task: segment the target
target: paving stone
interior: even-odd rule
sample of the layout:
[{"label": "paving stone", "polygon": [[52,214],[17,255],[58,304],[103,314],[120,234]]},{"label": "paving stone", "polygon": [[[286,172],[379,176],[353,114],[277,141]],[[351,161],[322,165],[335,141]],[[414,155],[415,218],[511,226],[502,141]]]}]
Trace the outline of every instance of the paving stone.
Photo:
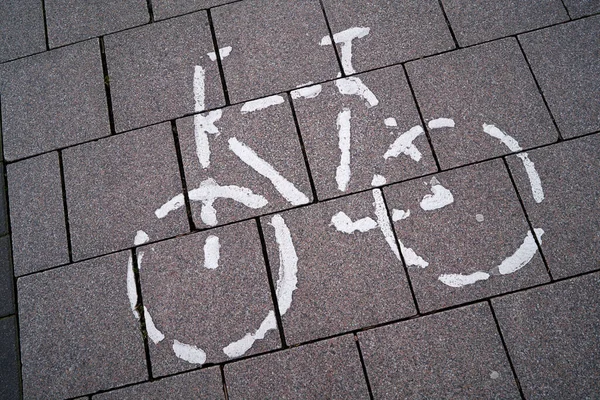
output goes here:
[{"label": "paving stone", "polygon": [[505,154],[511,152],[508,146],[483,131],[483,124],[493,125],[515,139],[522,149],[555,141],[558,135],[515,38],[510,38],[413,62],[407,64],[408,75],[424,118],[428,124],[434,119],[449,118],[454,120],[456,127],[429,129],[432,143],[440,164],[444,169]]},{"label": "paving stone", "polygon": [[597,1],[589,0],[562,0],[569,11],[572,18],[578,18],[583,16],[588,15],[594,14],[600,12],[600,5]]},{"label": "paving stone", "polygon": [[152,7],[155,20],[158,20],[175,16],[199,10],[206,9],[231,2],[236,0],[152,0]]},{"label": "paving stone", "polygon": [[126,271],[129,253],[123,252],[20,278],[18,284],[19,318],[24,398],[66,398],[141,381],[148,378],[143,341],[137,320],[133,317],[127,296]]},{"label": "paving stone", "polygon": [[44,155],[8,165],[7,172],[10,200],[10,213],[12,229],[13,258],[15,275],[19,276],[69,262],[68,246],[58,156],[57,152]]},{"label": "paving stone", "polygon": [[13,285],[13,272],[11,260],[10,245],[10,239],[9,235],[4,237],[0,238],[0,317],[6,316],[15,312],[14,294]]},{"label": "paving stone", "polygon": [[[262,196],[263,200],[253,200],[246,204],[225,198],[218,198],[213,206],[216,210],[214,220],[208,217],[207,209],[199,197],[190,194],[192,212],[196,226],[203,227],[231,222],[308,203],[313,198],[296,128],[288,101],[283,96],[271,97],[283,102],[254,112],[244,111],[251,103],[226,108],[195,117],[190,117],[177,121],[177,125],[187,187],[188,191],[202,191],[207,185],[236,186],[250,189],[256,196]],[[245,162],[237,154],[246,154],[246,160],[250,151],[272,167],[285,180],[292,184],[293,188],[263,167],[258,167],[262,174]],[[207,137],[209,154],[201,140],[196,143],[196,134]],[[255,165],[260,161],[251,159],[250,164]],[[208,154],[202,157],[202,165],[198,154]],[[203,134],[203,125],[209,132]],[[214,129],[209,121],[214,121]],[[236,150],[236,154],[232,150],[232,144]]]},{"label": "paving stone", "polygon": [[20,381],[20,375],[19,352],[16,323],[16,318],[13,316],[0,319],[0,365],[3,365],[0,369],[0,398],[8,400],[21,398]]},{"label": "paving stone", "polygon": [[549,398],[572,399],[596,398],[600,392],[600,338],[598,334],[600,327],[600,306],[596,300],[600,295],[600,274],[596,273],[492,300],[492,304],[517,375],[526,398],[531,399],[544,399]]},{"label": "paving stone", "polygon": [[14,160],[105,136],[110,134],[108,114],[99,45],[97,40],[91,40],[7,63],[0,67],[3,144],[5,160]]},{"label": "paving stone", "polygon": [[483,302],[468,307],[452,310],[359,333],[359,340],[374,397],[383,399],[468,398],[484,398],[521,399],[489,306]]},{"label": "paving stone", "polygon": [[369,395],[356,345],[353,336],[348,335],[295,348],[226,365],[225,370],[229,399],[264,399],[268,398],[285,399],[368,399]]},{"label": "paving stone", "polygon": [[[318,197],[322,199],[334,197],[342,194],[370,188],[375,175],[382,175],[388,183],[438,171],[424,132],[412,142],[422,154],[413,158],[401,153],[398,157],[384,158],[388,150],[400,135],[421,124],[420,119],[401,65],[363,74],[357,76],[371,91],[378,101],[377,105],[371,107],[360,95],[342,96],[334,82],[323,84],[321,93],[315,98],[298,97],[294,102],[297,117]],[[345,190],[339,190],[340,185],[337,181],[337,170],[341,163],[342,153],[339,144],[340,125],[337,118],[342,114],[350,115],[350,177],[349,181],[340,180],[347,185]],[[385,122],[392,124],[391,118],[397,126],[386,126]],[[338,81],[340,85],[348,81],[343,79]]]},{"label": "paving stone", "polygon": [[[367,35],[352,41],[352,63],[355,70],[360,72],[371,69],[418,58],[455,48],[454,43],[438,1],[432,0],[375,1],[363,0],[359,1],[331,0],[323,0],[331,30],[335,34],[356,27],[365,27],[370,29]],[[341,53],[340,46],[337,51]]]},{"label": "paving stone", "polygon": [[71,235],[73,258],[78,260],[133,246],[138,230],[143,230],[154,241],[190,231],[185,212],[174,212],[160,219],[154,212],[166,202],[181,192],[182,188],[170,124],[165,123],[64,150],[63,154],[66,192]]},{"label": "paving stone", "polygon": [[0,235],[8,234],[8,214],[6,198],[6,193],[4,177],[5,173],[4,168],[4,164],[0,164]]},{"label": "paving stone", "polygon": [[[257,228],[254,220],[142,247],[138,252],[138,259],[142,258],[140,271],[144,305],[150,314],[155,329],[148,329],[150,354],[154,376],[160,376],[197,367],[204,363],[218,363],[232,358],[271,350],[280,346],[280,342],[267,275]],[[195,346],[204,356],[192,359],[183,354],[188,346]],[[218,256],[216,264],[213,257],[206,257],[216,240]]]},{"label": "paving stone", "polygon": [[[105,39],[106,52],[116,132],[132,129],[199,111],[224,105],[224,100],[217,62],[211,60],[207,54],[215,51],[213,45],[206,12],[200,12],[164,21],[119,33],[108,35]],[[197,97],[194,92],[195,71],[202,69],[205,76],[204,85],[198,84],[198,88],[203,87],[204,97],[199,89]]]},{"label": "paving stone", "polygon": [[0,20],[2,23],[0,26],[0,62],[2,62],[34,53],[46,50],[43,9],[41,0],[5,0],[0,3]]},{"label": "paving stone", "polygon": [[[411,215],[394,223],[398,238],[405,247],[402,251],[409,268],[409,273],[420,310],[429,311],[463,303],[538,284],[550,280],[505,167],[500,159],[439,174],[432,178],[423,178],[391,186],[384,190],[388,206],[392,209],[403,210]],[[451,274],[458,274],[471,277],[471,283],[460,286]]]},{"label": "paving stone", "polygon": [[[278,277],[293,267],[293,251],[289,249],[285,226],[289,229],[292,244],[297,258],[297,284],[290,304],[282,319],[287,344],[295,344],[413,315],[415,310],[402,263],[394,253],[397,249],[392,236],[390,240],[394,251],[386,241],[385,228],[393,235],[387,215],[382,215],[384,229],[375,223],[378,219],[375,203],[380,195],[380,189],[373,192],[366,192],[290,211],[271,217],[262,217],[261,222],[267,246],[273,281],[285,289],[289,278],[282,280]],[[335,214],[337,220],[344,219],[340,211],[353,221],[371,217],[371,221],[359,222],[365,232],[356,231],[351,234],[337,230],[332,221]],[[386,212],[381,200],[382,213]],[[283,243],[284,247],[280,249],[279,243]],[[276,228],[280,237],[276,238]]]},{"label": "paving stone", "polygon": [[219,368],[216,367],[187,373],[133,386],[94,396],[93,400],[107,400],[138,399],[151,400],[178,399],[183,400],[187,399],[212,400],[219,398],[224,399],[223,387]]},{"label": "paving stone", "polygon": [[230,98],[234,103],[283,91],[305,84],[310,81],[316,82],[334,78],[339,69],[334,50],[329,46],[320,46],[318,42],[329,33],[318,0],[251,0],[221,6],[211,11],[218,43],[220,47],[232,46],[231,54],[223,60],[223,67]]},{"label": "paving stone", "polygon": [[600,256],[598,250],[600,246],[600,184],[597,178],[600,171],[600,135],[596,135],[557,144],[529,152],[529,158],[534,164],[540,179],[543,193],[539,203],[533,197],[532,186],[521,160],[515,156],[508,159],[509,165],[532,225],[545,229],[542,245],[542,250],[552,274],[557,279],[600,268]]},{"label": "paving stone", "polygon": [[600,103],[592,99],[600,99],[600,56],[597,50],[600,46],[600,16],[596,16],[523,35],[519,37],[526,55],[563,137],[568,138],[600,130]]}]

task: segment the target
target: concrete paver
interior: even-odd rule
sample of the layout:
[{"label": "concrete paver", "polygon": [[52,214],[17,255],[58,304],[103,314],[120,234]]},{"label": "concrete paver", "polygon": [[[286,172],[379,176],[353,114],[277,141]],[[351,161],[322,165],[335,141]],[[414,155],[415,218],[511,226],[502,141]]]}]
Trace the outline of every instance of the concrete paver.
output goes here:
[{"label": "concrete paver", "polygon": [[585,16],[594,14],[600,12],[600,3],[594,1],[586,0],[563,0],[563,1],[569,12],[572,18],[577,18]]},{"label": "concrete paver", "polygon": [[449,168],[511,152],[510,148],[499,140],[484,132],[482,124],[493,125],[514,138],[522,148],[553,142],[559,137],[515,39],[509,38],[409,63],[406,67],[422,114],[427,123],[439,118],[453,119],[455,126],[430,129],[432,143],[442,168]]},{"label": "concrete paver", "polygon": [[176,16],[183,14],[213,7],[235,1],[236,0],[152,0],[152,7],[155,21]]},{"label": "concrete paver", "polygon": [[0,365],[3,365],[0,369],[0,398],[5,399],[17,399],[21,398],[20,379],[19,348],[17,334],[16,318],[13,316],[0,319]]},{"label": "concrete paver", "polygon": [[15,312],[15,304],[13,284],[13,273],[10,248],[10,236],[7,236],[0,238],[0,318]]},{"label": "concrete paver", "polygon": [[19,319],[24,398],[67,398],[148,379],[143,341],[138,322],[131,316],[125,281],[127,260],[129,255],[123,252],[18,279]]},{"label": "concrete paver", "polygon": [[521,399],[489,306],[483,302],[471,306],[379,328],[359,333],[359,340],[371,386],[375,399],[438,398],[486,398]]},{"label": "concrete paver", "polygon": [[599,295],[600,275],[596,273],[492,300],[492,304],[524,394],[527,399],[543,399],[550,398],[571,399],[594,398],[600,391],[599,373],[600,339],[598,335],[600,328],[600,307],[597,301]]},{"label": "concrete paver", "polygon": [[229,399],[262,399],[266,398],[287,399],[368,399],[369,395],[358,352],[352,335],[348,335],[247,360],[224,366]]},{"label": "concrete paver", "polygon": [[43,10],[41,6],[41,0],[12,0],[0,2],[0,19],[2,22],[0,25],[0,62],[2,62],[46,50]]},{"label": "concrete paver", "polygon": [[600,55],[597,50],[600,46],[600,15],[589,18],[518,36],[523,48],[563,137],[568,138],[600,130],[600,103],[591,99],[600,99]]}]

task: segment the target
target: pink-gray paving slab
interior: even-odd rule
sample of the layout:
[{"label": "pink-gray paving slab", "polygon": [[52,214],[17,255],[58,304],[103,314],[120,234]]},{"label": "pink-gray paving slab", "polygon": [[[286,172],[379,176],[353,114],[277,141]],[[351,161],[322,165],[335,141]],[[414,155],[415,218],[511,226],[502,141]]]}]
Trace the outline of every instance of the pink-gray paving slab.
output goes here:
[{"label": "pink-gray paving slab", "polygon": [[152,0],[152,7],[154,18],[155,20],[159,20],[208,8],[235,1],[237,0]]},{"label": "pink-gray paving slab", "polygon": [[44,27],[44,21],[43,10],[41,6],[41,0],[8,0],[0,2],[0,20],[3,22],[0,25],[0,62],[9,60],[46,50]]}]

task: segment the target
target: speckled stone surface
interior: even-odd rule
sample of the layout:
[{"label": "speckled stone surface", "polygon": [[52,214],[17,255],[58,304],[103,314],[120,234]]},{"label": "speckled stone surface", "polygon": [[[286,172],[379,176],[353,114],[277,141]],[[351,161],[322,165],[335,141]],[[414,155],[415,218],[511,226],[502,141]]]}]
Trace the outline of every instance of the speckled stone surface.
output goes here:
[{"label": "speckled stone surface", "polygon": [[596,1],[590,0],[562,0],[569,11],[572,18],[578,18],[586,15],[590,15],[595,13],[600,12],[600,3]]},{"label": "speckled stone surface", "polygon": [[129,28],[149,22],[149,16],[146,0],[45,0],[45,5],[49,44],[51,48]]},{"label": "speckled stone surface", "polygon": [[597,178],[600,171],[600,134],[557,144],[529,152],[529,159],[535,164],[535,168],[540,178],[544,196],[543,200],[539,203],[534,200],[529,179],[520,159],[514,155],[507,160],[509,165],[532,225],[543,227],[546,233],[541,246],[553,277],[561,278],[596,269],[600,267],[600,255],[597,251],[600,247],[600,183]]},{"label": "speckled stone surface", "polygon": [[[216,363],[231,359],[223,349],[232,343],[241,340],[247,334],[255,334],[267,316],[274,308],[257,228],[254,221],[245,222],[142,247],[138,251],[138,261],[141,256],[141,282],[144,305],[149,312],[156,329],[164,335],[164,339],[156,344],[150,335],[149,345],[154,377],[198,367],[202,364],[189,362],[177,357],[173,348],[175,341],[200,348],[206,355],[206,363]],[[264,339],[256,340],[244,355],[251,355],[280,347],[278,328],[267,331]],[[207,238],[217,236],[220,246],[218,268],[210,269],[205,266],[205,247]]]},{"label": "speckled stone surface", "polygon": [[61,398],[72,397],[148,379],[143,341],[138,322],[132,315],[127,295],[126,272],[129,253],[123,252],[18,279],[19,319],[24,398]]},{"label": "speckled stone surface", "polygon": [[21,399],[20,378],[19,349],[18,343],[16,318],[13,315],[9,317],[0,319],[0,364],[3,368],[0,368],[0,398],[8,400],[17,399]]},{"label": "speckled stone surface", "polygon": [[163,19],[191,12],[209,8],[235,1],[237,0],[152,0],[152,8],[155,20]]},{"label": "speckled stone surface", "polygon": [[[537,249],[531,261],[515,272],[503,275],[491,271],[514,253],[523,245],[530,230],[505,167],[500,159],[435,175],[436,183],[449,190],[453,197],[453,203],[437,209],[423,209],[421,205],[425,196],[432,194],[432,177],[424,178],[391,186],[384,190],[389,209],[410,210],[409,217],[395,222],[394,226],[399,240],[430,265],[423,267],[409,264],[409,273],[420,310],[427,311],[443,308],[538,284],[549,280],[545,267]],[[488,278],[463,287],[451,287],[438,279],[442,274],[471,274],[478,271],[492,274]],[[405,260],[410,257],[409,252],[402,250]],[[534,225],[534,229],[546,226]]]},{"label": "speckled stone surface", "polygon": [[46,50],[44,27],[44,21],[43,10],[41,4],[41,0],[5,0],[0,3],[0,20],[3,22],[0,25],[0,62],[9,60]]},{"label": "speckled stone surface", "polygon": [[224,399],[223,385],[221,378],[221,374],[218,367],[187,373],[129,387],[93,396],[93,400],[111,400],[134,399],[154,400],[175,399],[190,399],[207,400]]},{"label": "speckled stone surface", "polygon": [[13,252],[14,272],[18,276],[69,262],[68,248],[58,155],[56,152],[7,165],[7,177],[9,189]]},{"label": "speckled stone surface", "polygon": [[6,316],[15,312],[15,304],[13,284],[13,271],[11,259],[10,242],[10,236],[5,236],[0,239],[0,317]]},{"label": "speckled stone surface", "polygon": [[476,2],[465,0],[442,0],[443,5],[458,41],[461,46],[466,46],[526,31],[569,20],[566,10],[560,0],[536,0],[523,2],[518,0],[485,0]]},{"label": "speckled stone surface", "polygon": [[600,16],[596,16],[519,36],[523,48],[563,137],[568,138],[600,130],[600,102],[593,100],[600,98],[600,55],[598,51],[600,47]]},{"label": "speckled stone surface", "polygon": [[231,54],[223,60],[223,67],[230,98],[233,103],[264,96],[293,88],[311,81],[316,82],[334,78],[339,70],[334,50],[329,46],[320,46],[319,42],[328,32],[320,5],[318,0],[248,0],[218,7],[211,12],[219,47],[232,46]]},{"label": "speckled stone surface", "polygon": [[[204,168],[199,160],[195,135],[194,116],[177,121],[177,125],[187,186],[188,191],[200,188],[202,183],[211,178],[217,184],[223,186],[233,185],[249,189],[256,195],[262,196],[268,203],[257,203],[256,208],[252,208],[231,199],[219,198],[214,202],[217,224],[222,224],[288,208],[311,202],[313,197],[295,125],[287,98],[281,97],[282,103],[252,112],[242,113],[243,105],[229,107],[203,115],[210,121],[220,114],[220,118],[215,120],[214,125],[219,133],[206,133],[210,154],[208,167]],[[235,139],[253,151],[257,156],[272,166],[282,177],[293,185],[299,193],[288,200],[279,192],[271,181],[244,162],[230,148],[230,141]],[[194,221],[197,227],[206,228],[211,220],[201,218],[203,203],[192,199],[191,204]],[[199,130],[202,122],[198,122]]]},{"label": "speckled stone surface", "polygon": [[205,109],[218,107],[224,105],[224,100],[217,62],[210,60],[206,53],[215,52],[213,45],[206,12],[199,12],[104,37],[115,123],[115,130],[119,132],[183,116],[195,112],[194,80],[195,66],[201,66],[205,75]]},{"label": "speckled stone surface", "polygon": [[550,398],[571,399],[596,398],[600,391],[600,365],[598,361],[600,357],[600,306],[596,300],[600,297],[600,274],[597,273],[492,300],[492,304],[524,394],[527,399],[546,399]]},{"label": "speckled stone surface", "polygon": [[[293,292],[291,306],[282,318],[287,345],[295,344],[413,315],[415,310],[402,263],[395,255],[386,240],[382,230],[378,227],[363,233],[358,231],[350,234],[339,231],[331,224],[332,217],[342,210],[353,221],[367,217],[376,222],[373,192],[366,192],[279,214],[289,229],[297,258],[297,289]],[[261,222],[268,251],[268,255],[274,282],[278,279],[281,260],[272,217],[262,217]]]},{"label": "speckled stone surface", "polygon": [[521,399],[489,306],[483,302],[474,305],[420,318],[359,333],[359,339],[374,398],[381,399],[419,399],[486,398]]},{"label": "speckled stone surface", "polygon": [[438,2],[434,0],[376,1],[363,0],[357,1],[334,0],[324,0],[323,2],[333,34],[355,27],[366,27],[370,28],[368,35],[362,38],[354,39],[352,43],[352,58],[354,69],[359,72],[396,63],[418,58],[454,48],[454,43]]},{"label": "speckled stone surface", "polygon": [[515,139],[522,148],[554,142],[558,135],[515,38],[509,38],[406,64],[408,75],[415,91],[417,101],[426,123],[439,117],[452,118],[456,124],[454,128],[430,129],[432,143],[442,168],[448,168],[509,153],[510,149],[499,140],[483,132],[483,124],[492,124]]},{"label": "speckled stone surface", "polygon": [[2,125],[4,157],[9,161],[94,139],[110,134],[108,113],[103,78],[102,66],[98,41],[95,39],[15,61],[0,66],[0,93],[2,97]]},{"label": "speckled stone surface", "polygon": [[137,230],[144,230],[154,241],[190,231],[185,211],[180,209],[159,220],[154,211],[172,198],[182,192],[182,188],[170,124],[161,124],[68,149],[63,153],[67,201],[74,261],[133,246]]},{"label": "speckled stone surface", "polygon": [[[342,95],[334,82],[323,84],[321,93],[315,98],[299,97],[293,101],[299,125],[319,199],[325,199],[356,191],[370,188],[375,174],[384,176],[389,183],[437,171],[426,136],[423,132],[412,142],[420,152],[419,162],[404,154],[386,159],[383,157],[398,137],[413,127],[422,125],[401,65],[363,74],[357,76],[365,86],[369,88],[379,103],[372,106],[359,95]],[[345,190],[341,191],[336,180],[336,171],[341,162],[341,151],[339,145],[339,134],[338,117],[346,108],[350,113],[350,179]],[[398,126],[386,126],[385,121],[392,117]]]},{"label": "speckled stone surface", "polygon": [[285,400],[294,399],[368,399],[369,395],[354,337],[348,335],[247,360],[224,366],[229,399],[264,399],[268,398]]}]

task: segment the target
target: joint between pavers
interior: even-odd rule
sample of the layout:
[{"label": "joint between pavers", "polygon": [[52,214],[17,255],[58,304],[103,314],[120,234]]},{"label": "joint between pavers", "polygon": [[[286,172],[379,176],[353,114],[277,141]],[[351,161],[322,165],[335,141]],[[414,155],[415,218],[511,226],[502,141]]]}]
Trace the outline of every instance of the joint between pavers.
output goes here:
[{"label": "joint between pavers", "polygon": [[443,15],[450,33],[456,48],[456,49],[460,49],[461,47],[458,42],[446,12],[443,5],[442,0],[438,0],[438,3]]},{"label": "joint between pavers", "polygon": [[569,17],[569,20],[572,20],[572,17],[564,1],[565,0],[560,0],[566,12],[568,17]]},{"label": "joint between pavers", "polygon": [[105,51],[104,36],[98,37],[100,49],[102,66],[103,73],[104,85],[106,97],[109,121],[110,130],[111,136],[116,134],[113,111],[111,94],[110,87],[110,79]]},{"label": "joint between pavers", "polygon": [[150,352],[148,340],[148,335],[146,325],[142,290],[141,285],[141,281],[138,262],[137,261],[137,252],[135,248],[131,250],[130,255],[132,259],[134,278],[137,294],[137,299],[138,301],[135,308],[139,315],[140,329],[143,338],[147,369],[149,381],[153,380],[152,368],[150,356]]},{"label": "joint between pavers", "polygon": [[367,387],[369,395],[370,400],[374,400],[374,396],[372,390],[366,366],[362,352],[359,339],[357,334],[355,333],[353,334],[355,343],[359,356],[362,369]]},{"label": "joint between pavers", "polygon": [[328,20],[326,11],[322,0],[319,0],[320,5],[323,15],[327,28],[328,32],[335,55],[338,62],[338,66],[340,71],[341,77],[346,77],[346,73],[345,73],[337,47],[337,43],[335,42],[333,32],[331,28],[330,24]]},{"label": "joint between pavers", "polygon": [[213,45],[214,51],[215,49],[216,60],[220,76],[222,87],[224,95],[225,105],[227,106],[231,105],[230,100],[223,67],[222,61],[218,44],[215,30],[212,18],[211,10],[207,8],[207,16],[209,24]]},{"label": "joint between pavers", "polygon": [[223,390],[224,398],[226,400],[230,399],[229,398],[228,391],[226,383],[224,370],[224,366],[222,363],[219,367],[221,376]]},{"label": "joint between pavers", "polygon": [[59,168],[61,184],[61,191],[63,204],[63,208],[65,223],[65,228],[66,234],[68,255],[69,259],[69,263],[73,263],[72,247],[71,238],[69,218],[68,209],[65,177],[62,150],[58,151],[59,164]]},{"label": "joint between pavers", "polygon": [[182,192],[184,199],[186,211],[187,216],[190,230],[192,232],[197,230],[193,217],[189,196],[185,174],[180,144],[179,137],[175,120],[171,120],[171,125],[174,142],[178,164],[182,187]]},{"label": "joint between pavers", "polygon": [[50,50],[49,42],[48,29],[47,24],[46,9],[45,0],[41,0],[42,9],[44,26],[45,42],[47,52],[49,50]]},{"label": "joint between pavers", "polygon": [[149,15],[149,23],[153,23],[154,21],[154,14],[153,9],[152,0],[146,0],[147,2],[147,7]]}]

